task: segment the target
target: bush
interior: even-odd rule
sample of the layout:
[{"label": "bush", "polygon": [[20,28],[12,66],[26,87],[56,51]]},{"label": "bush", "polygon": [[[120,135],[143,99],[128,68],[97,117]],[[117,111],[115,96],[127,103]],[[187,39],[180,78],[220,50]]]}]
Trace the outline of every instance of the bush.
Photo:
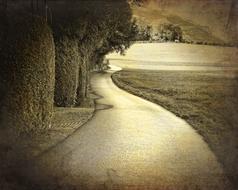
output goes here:
[{"label": "bush", "polygon": [[148,41],[152,39],[152,26],[147,25],[147,26],[144,27],[142,26],[138,28],[138,33],[136,37],[136,40],[141,41]]},{"label": "bush", "polygon": [[76,40],[71,39],[64,35],[57,40],[56,41],[56,74],[55,95],[55,103],[57,106],[70,107],[75,105],[78,85],[79,73],[79,60],[78,45]]},{"label": "bush", "polygon": [[[2,62],[0,66],[1,85],[2,90],[1,97],[1,126],[16,127],[18,132],[33,132],[39,129],[43,129],[50,126],[53,110],[54,80],[55,82],[55,56],[54,43],[51,31],[45,22],[38,18],[29,17],[20,15],[22,17],[15,17],[20,19],[14,19],[10,16],[8,33],[4,48],[1,55]],[[19,31],[15,31],[16,27]]]},{"label": "bush", "polygon": [[158,30],[160,34],[160,37],[162,41],[177,41],[181,42],[183,39],[182,33],[182,29],[178,26],[171,24],[169,24],[165,23],[160,25]]}]

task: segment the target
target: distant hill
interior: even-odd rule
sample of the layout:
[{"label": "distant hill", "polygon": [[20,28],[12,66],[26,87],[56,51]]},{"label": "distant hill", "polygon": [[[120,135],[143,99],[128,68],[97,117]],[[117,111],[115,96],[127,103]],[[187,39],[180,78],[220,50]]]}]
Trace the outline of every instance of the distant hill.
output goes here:
[{"label": "distant hill", "polygon": [[182,28],[185,40],[187,41],[198,42],[217,43],[222,44],[226,43],[233,44],[238,44],[238,1],[236,0],[178,0],[132,0],[130,1],[134,16],[138,21],[140,25],[151,25],[155,31],[161,23],[169,23],[173,24],[178,25]]}]

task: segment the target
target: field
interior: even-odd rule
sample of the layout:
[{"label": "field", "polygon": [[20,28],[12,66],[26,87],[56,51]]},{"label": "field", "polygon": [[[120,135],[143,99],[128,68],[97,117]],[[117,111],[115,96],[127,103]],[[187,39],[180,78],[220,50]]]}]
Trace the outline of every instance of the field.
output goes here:
[{"label": "field", "polygon": [[[205,42],[208,44],[230,44],[237,43],[237,30],[233,30],[237,24],[237,19],[233,19],[230,24],[231,28],[227,29],[227,21],[230,9],[230,0],[223,1],[219,0],[199,1],[193,0],[189,0],[177,1],[179,0],[155,1],[149,0],[150,4],[143,6],[132,6],[134,16],[138,21],[140,25],[148,25],[152,26],[155,31],[161,23],[169,23],[180,26],[182,28],[183,34],[185,41],[195,43],[200,43]],[[233,10],[234,18],[238,17],[237,16],[237,7],[234,6]]]},{"label": "field", "polygon": [[116,72],[112,77],[114,82],[121,88],[127,91],[164,107],[185,120],[198,131],[208,144],[224,167],[226,173],[231,180],[235,183],[238,178],[238,166],[237,162],[238,158],[238,143],[237,139],[238,135],[238,119],[237,115],[238,111],[238,72],[214,71],[183,71],[179,70],[175,71],[159,71],[127,69],[122,71]]}]

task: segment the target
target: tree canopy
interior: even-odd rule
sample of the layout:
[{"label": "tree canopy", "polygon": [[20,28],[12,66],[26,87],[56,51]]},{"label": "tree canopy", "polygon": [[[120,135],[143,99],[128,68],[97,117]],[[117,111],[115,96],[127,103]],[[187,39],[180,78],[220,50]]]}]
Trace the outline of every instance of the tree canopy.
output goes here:
[{"label": "tree canopy", "polygon": [[137,32],[135,23],[132,19],[132,15],[130,7],[126,0],[120,0],[116,1],[108,0],[107,1],[103,0],[82,0],[76,1],[70,0],[72,1],[58,1],[50,2],[49,6],[52,10],[53,14],[52,17],[52,25],[56,32],[56,36],[62,32],[66,33],[71,37],[77,39],[82,47],[86,45],[89,48],[90,45],[94,47],[95,51],[93,51],[104,55],[112,51],[116,51],[122,53],[129,47]]}]

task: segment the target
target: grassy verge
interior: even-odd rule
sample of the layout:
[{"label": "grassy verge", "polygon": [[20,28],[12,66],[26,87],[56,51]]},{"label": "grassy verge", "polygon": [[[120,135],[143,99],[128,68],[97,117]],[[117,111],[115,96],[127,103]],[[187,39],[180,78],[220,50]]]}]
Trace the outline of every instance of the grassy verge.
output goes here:
[{"label": "grassy verge", "polygon": [[237,141],[238,133],[238,72],[227,73],[220,71],[212,71],[206,72],[202,71],[157,71],[135,70],[126,70],[114,73],[112,77],[113,81],[121,88],[131,93],[158,104],[169,110],[186,121],[197,130],[198,133],[202,135],[204,139],[209,145],[219,160],[222,164],[227,175],[236,186],[238,186],[238,139]]}]

